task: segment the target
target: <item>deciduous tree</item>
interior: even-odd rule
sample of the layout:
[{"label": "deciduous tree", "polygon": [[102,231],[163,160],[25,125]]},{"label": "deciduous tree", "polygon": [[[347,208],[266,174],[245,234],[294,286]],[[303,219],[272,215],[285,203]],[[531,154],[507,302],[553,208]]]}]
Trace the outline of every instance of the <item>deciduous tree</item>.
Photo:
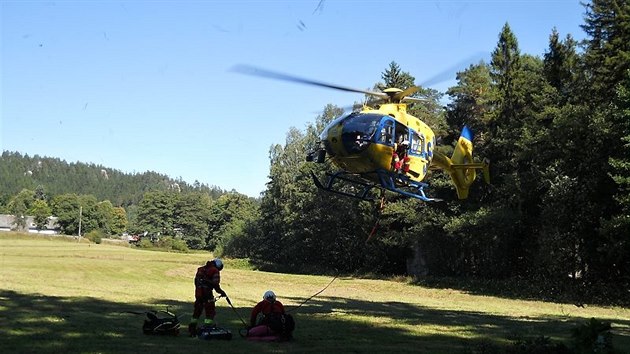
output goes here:
[{"label": "deciduous tree", "polygon": [[37,230],[41,230],[45,229],[48,219],[51,215],[52,211],[45,200],[36,199],[29,210],[29,214],[34,217],[34,222],[36,226]]}]

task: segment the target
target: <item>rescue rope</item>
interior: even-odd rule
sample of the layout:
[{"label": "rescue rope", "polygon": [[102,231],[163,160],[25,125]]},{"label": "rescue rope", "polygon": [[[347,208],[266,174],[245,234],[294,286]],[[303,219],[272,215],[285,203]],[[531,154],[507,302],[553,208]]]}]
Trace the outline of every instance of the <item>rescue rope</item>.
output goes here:
[{"label": "rescue rope", "polygon": [[121,314],[127,313],[131,314],[140,315],[144,315],[148,313],[153,313],[157,314],[158,313],[162,313],[175,317],[180,317],[169,311],[169,306],[166,306],[166,310],[155,310],[137,311],[133,311],[127,310],[129,311],[122,311],[118,313]]},{"label": "rescue rope", "polygon": [[327,289],[338,277],[338,275],[335,275],[333,279],[322,289],[310,297],[305,300],[297,306],[285,312],[287,312],[288,313],[294,311],[295,311],[298,309],[307,302]]},{"label": "rescue rope", "polygon": [[230,299],[226,295],[226,300],[234,312],[238,317],[244,326],[247,327],[247,325],[241,316],[237,311],[233,305]]},{"label": "rescue rope", "polygon": [[[238,330],[239,335],[242,337],[247,337],[249,331],[248,326],[245,322],[242,317],[237,311],[233,305],[230,299],[226,295],[226,300],[234,312],[242,323],[244,327]],[[244,335],[243,331],[245,331]]]},{"label": "rescue rope", "polygon": [[377,219],[366,241],[366,243],[370,241],[371,238],[375,235],[377,230],[380,225],[380,221],[383,209],[384,209],[385,205],[385,198],[384,191],[381,196],[380,205],[378,209],[377,210]]},{"label": "rescue rope", "polygon": [[138,315],[143,315],[150,311],[123,311],[119,312],[119,314],[123,314],[126,313]]},{"label": "rescue rope", "polygon": [[371,238],[375,235],[377,230],[380,225],[380,217],[379,218],[376,222],[371,231],[366,241],[366,243],[370,241]]}]

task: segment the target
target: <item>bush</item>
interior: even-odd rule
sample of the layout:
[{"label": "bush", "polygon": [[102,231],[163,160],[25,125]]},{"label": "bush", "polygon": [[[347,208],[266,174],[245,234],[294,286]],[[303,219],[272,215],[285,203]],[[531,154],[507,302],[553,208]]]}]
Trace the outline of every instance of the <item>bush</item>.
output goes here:
[{"label": "bush", "polygon": [[171,236],[165,236],[154,242],[152,242],[149,238],[145,237],[141,238],[140,241],[136,243],[137,247],[147,249],[153,249],[160,250],[173,251],[188,252],[189,249],[185,241],[181,239],[175,238]]},{"label": "bush", "polygon": [[251,250],[254,245],[252,244],[253,236],[256,231],[256,226],[250,222],[240,220],[236,220],[226,227],[222,236],[213,252],[219,256],[227,256],[235,258],[248,258],[251,254]]},{"label": "bush", "polygon": [[142,238],[137,244],[138,247],[147,249],[148,248],[153,248],[154,246],[150,239],[146,238]]},{"label": "bush", "polygon": [[168,237],[163,237],[158,241],[155,243],[155,247],[159,248],[164,249],[179,251],[187,251],[189,250],[187,245],[185,241],[181,239],[176,239],[170,236],[166,236]]},{"label": "bush", "polygon": [[171,249],[175,250],[176,251],[186,252],[190,250],[189,249],[186,242],[184,240],[178,239],[174,239]]},{"label": "bush", "polygon": [[103,231],[99,230],[93,230],[89,232],[84,236],[84,237],[94,243],[99,244],[102,242],[102,237],[103,239],[106,235]]}]

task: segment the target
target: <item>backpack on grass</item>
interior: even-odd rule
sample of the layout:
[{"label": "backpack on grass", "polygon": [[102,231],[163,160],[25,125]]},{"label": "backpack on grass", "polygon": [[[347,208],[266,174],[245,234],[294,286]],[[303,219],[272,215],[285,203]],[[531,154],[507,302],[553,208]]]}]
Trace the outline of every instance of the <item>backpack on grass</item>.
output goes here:
[{"label": "backpack on grass", "polygon": [[282,336],[291,337],[292,333],[295,328],[295,323],[293,317],[289,314],[271,313],[268,317],[268,325],[274,332],[278,333]]}]

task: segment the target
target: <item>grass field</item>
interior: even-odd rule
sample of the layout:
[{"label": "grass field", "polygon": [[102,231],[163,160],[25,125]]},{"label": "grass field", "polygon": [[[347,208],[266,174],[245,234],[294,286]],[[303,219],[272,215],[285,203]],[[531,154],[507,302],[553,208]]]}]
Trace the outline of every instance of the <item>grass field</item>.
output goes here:
[{"label": "grass field", "polygon": [[[208,253],[182,254],[158,252],[104,244],[80,243],[60,237],[22,236],[4,232],[0,236],[0,353],[234,353],[337,352],[352,353],[367,352],[394,353],[410,352],[439,353],[473,353],[510,344],[516,340],[545,336],[569,345],[571,329],[592,317],[612,322],[614,347],[621,353],[630,353],[630,309],[610,308],[518,300],[469,294],[454,289],[430,289],[402,282],[349,278],[338,278],[323,292],[293,312],[296,320],[295,341],[280,343],[261,343],[245,341],[236,332],[243,326],[237,315],[223,299],[217,303],[217,320],[221,326],[231,329],[235,336],[232,341],[204,341],[184,336],[185,327],[179,337],[157,337],[143,335],[141,329],[144,317],[124,312],[168,308],[173,312],[184,315],[182,321],[186,326],[192,309],[194,288],[192,279],[197,268],[209,258]],[[288,309],[297,305],[329,284],[333,277],[279,274],[251,270],[242,260],[227,260],[222,276],[222,284],[240,315],[247,320],[251,308],[261,297],[265,290],[273,289]]]}]

